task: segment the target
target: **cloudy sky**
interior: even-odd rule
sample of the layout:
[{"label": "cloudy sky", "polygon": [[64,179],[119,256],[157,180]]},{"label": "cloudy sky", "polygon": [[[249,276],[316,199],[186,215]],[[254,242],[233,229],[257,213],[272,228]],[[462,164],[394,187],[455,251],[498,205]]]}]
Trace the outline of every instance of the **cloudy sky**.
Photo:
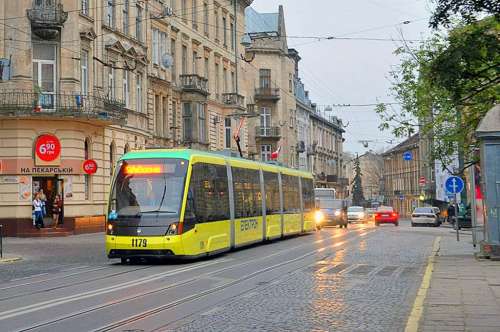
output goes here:
[{"label": "cloudy sky", "polygon": [[[318,105],[341,104],[368,104],[380,101],[389,102],[393,100],[389,93],[388,71],[400,61],[392,52],[402,43],[395,41],[335,40],[318,42],[310,39],[288,38],[289,47],[297,48],[303,59],[300,65],[302,78],[313,99]],[[258,12],[276,12],[280,3],[284,6],[287,36],[334,36],[401,39],[400,30],[406,40],[419,40],[428,35],[429,31],[427,24],[431,9],[429,0],[280,0],[255,0],[253,6]],[[378,150],[397,144],[389,132],[380,132],[378,128],[379,120],[372,107],[350,107],[348,108],[335,108],[335,114],[343,119],[344,123],[349,123],[346,134],[345,151],[362,153],[369,149]],[[360,140],[373,140],[368,149],[358,142]],[[405,21],[412,21],[408,24],[400,24]]]}]

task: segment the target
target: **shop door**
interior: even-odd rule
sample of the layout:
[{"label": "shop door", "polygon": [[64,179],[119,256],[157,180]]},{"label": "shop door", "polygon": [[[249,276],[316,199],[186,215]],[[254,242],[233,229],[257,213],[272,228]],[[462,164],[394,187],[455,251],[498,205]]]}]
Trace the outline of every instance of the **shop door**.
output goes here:
[{"label": "shop door", "polygon": [[59,218],[59,224],[63,224],[64,218],[64,201],[65,197],[64,192],[64,179],[57,179],[57,194],[60,195],[61,198],[63,203],[62,206],[61,212]]}]

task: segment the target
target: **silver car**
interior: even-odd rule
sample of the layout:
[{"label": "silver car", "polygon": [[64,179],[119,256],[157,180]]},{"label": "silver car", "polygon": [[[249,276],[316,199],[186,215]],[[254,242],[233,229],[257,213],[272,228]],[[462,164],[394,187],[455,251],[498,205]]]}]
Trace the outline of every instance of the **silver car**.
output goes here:
[{"label": "silver car", "polygon": [[439,215],[436,211],[436,209],[432,207],[417,207],[413,212],[411,218],[411,224],[413,227],[419,225],[431,225],[437,227],[441,224],[440,220]]},{"label": "silver car", "polygon": [[360,206],[352,206],[347,209],[347,218],[349,222],[355,221],[359,221],[366,222],[367,220],[367,216],[366,216],[364,208]]}]

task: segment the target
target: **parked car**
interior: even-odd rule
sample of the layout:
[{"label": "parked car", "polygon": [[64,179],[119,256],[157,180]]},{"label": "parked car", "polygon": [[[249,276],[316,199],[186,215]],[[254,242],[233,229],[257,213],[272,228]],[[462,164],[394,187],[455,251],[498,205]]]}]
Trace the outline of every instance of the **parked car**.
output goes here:
[{"label": "parked car", "polygon": [[366,216],[364,208],[360,206],[352,206],[347,208],[347,218],[349,222],[358,221],[366,222]]},{"label": "parked car", "polygon": [[395,225],[395,226],[399,226],[399,214],[392,207],[386,206],[380,206],[377,210],[375,214],[375,225],[378,226],[382,223],[391,223]]},{"label": "parked car", "polygon": [[436,227],[440,226],[441,222],[439,216],[439,209],[432,207],[417,207],[413,212],[411,218],[411,226],[413,227],[417,225],[432,225]]}]

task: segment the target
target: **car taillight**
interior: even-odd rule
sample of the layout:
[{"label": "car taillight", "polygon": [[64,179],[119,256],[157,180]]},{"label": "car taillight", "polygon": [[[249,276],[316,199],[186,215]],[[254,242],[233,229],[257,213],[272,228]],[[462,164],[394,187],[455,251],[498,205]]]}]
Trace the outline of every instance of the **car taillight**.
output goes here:
[{"label": "car taillight", "polygon": [[392,213],[393,218],[394,217],[397,217],[397,213]]},{"label": "car taillight", "polygon": [[178,235],[182,234],[182,223],[176,222],[170,225],[166,233],[166,235]]}]

